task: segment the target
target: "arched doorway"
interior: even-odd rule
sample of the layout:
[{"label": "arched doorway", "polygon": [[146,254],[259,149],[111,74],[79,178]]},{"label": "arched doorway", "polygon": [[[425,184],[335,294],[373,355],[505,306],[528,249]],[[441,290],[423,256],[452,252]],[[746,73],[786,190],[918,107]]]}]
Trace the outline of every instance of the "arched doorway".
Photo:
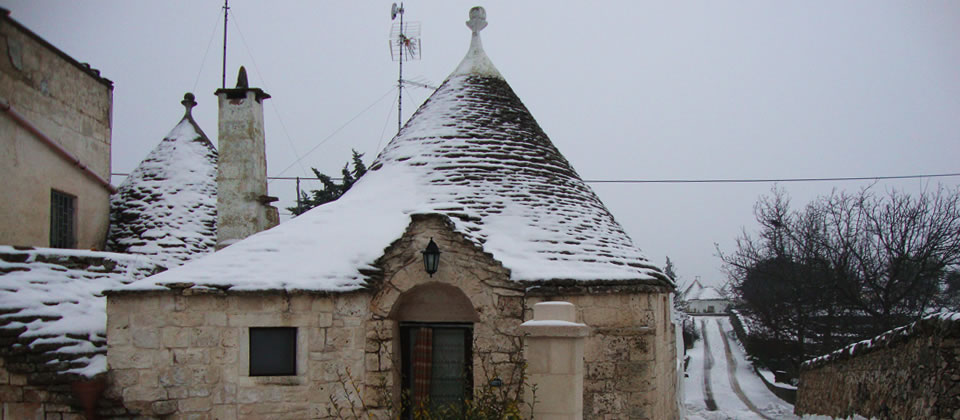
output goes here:
[{"label": "arched doorway", "polygon": [[470,397],[473,383],[472,376],[472,357],[473,325],[479,318],[469,298],[457,287],[437,282],[433,282],[413,287],[400,295],[391,312],[389,317],[397,322],[399,337],[400,385],[405,418],[412,418],[409,408],[454,409],[461,407],[464,400]]}]

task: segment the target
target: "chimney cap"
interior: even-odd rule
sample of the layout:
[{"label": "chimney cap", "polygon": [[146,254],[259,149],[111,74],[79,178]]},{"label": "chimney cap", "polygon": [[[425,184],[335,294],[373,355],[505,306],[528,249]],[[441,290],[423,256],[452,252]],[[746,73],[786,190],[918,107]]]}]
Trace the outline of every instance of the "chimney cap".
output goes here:
[{"label": "chimney cap", "polygon": [[244,66],[240,66],[238,74],[237,82],[236,87],[238,89],[249,89],[249,84],[247,74]]},{"label": "chimney cap", "polygon": [[246,97],[247,92],[255,92],[255,98],[257,102],[262,102],[263,99],[271,98],[271,96],[259,88],[250,88],[245,68],[241,66],[238,72],[237,86],[234,88],[223,88],[215,90],[215,95],[220,95],[221,93],[225,93],[229,99],[240,99]]}]

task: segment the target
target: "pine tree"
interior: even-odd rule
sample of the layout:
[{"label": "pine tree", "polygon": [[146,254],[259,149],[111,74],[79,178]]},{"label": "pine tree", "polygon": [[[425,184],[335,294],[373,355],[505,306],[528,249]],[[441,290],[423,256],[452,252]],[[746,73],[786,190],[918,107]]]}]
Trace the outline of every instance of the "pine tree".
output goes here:
[{"label": "pine tree", "polygon": [[678,280],[674,265],[667,255],[664,269],[664,273],[671,278],[675,282]]},{"label": "pine tree", "polygon": [[361,178],[366,173],[367,169],[362,160],[363,154],[352,149],[352,161],[353,165],[352,170],[348,161],[341,171],[341,182],[337,183],[333,178],[319,171],[315,168],[311,168],[317,178],[323,185],[322,189],[316,190],[312,190],[308,193],[301,190],[300,202],[299,206],[289,207],[286,209],[297,216],[317,206],[336,200],[351,188],[353,184]]}]

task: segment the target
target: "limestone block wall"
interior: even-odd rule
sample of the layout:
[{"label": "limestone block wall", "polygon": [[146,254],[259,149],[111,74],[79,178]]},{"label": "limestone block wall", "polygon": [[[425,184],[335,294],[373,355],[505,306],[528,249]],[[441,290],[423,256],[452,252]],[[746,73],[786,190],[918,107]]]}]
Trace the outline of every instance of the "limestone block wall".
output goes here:
[{"label": "limestone block wall", "polygon": [[[164,293],[127,295],[115,294],[108,296],[108,381],[107,398],[121,400],[130,414],[149,418],[196,419],[331,419],[334,402],[358,397],[342,386],[348,370],[361,381],[364,368],[365,321],[368,317],[368,295],[360,293],[329,296],[305,294],[291,295],[261,293],[240,295],[210,294],[191,294],[189,289]],[[249,376],[249,327],[297,327],[296,376]]]},{"label": "limestone block wall", "polygon": [[618,288],[607,286],[594,288],[579,287],[533,289],[537,295],[528,297],[528,306],[543,301],[567,301],[577,306],[577,321],[589,326],[592,331],[585,341],[584,415],[584,419],[664,419],[677,417],[676,386],[677,382],[675,332],[669,316],[669,293],[647,286],[626,286]]},{"label": "limestone block wall", "polygon": [[[104,179],[110,179],[112,83],[49,44],[8,17],[0,17],[0,98],[84,164]],[[82,174],[76,166],[57,155],[6,115],[0,112],[0,197],[18,197],[0,201],[0,244],[49,247],[50,189],[56,189],[77,197],[77,248],[102,249],[108,224],[109,192],[102,186]]]},{"label": "limestone block wall", "polygon": [[[353,407],[381,419],[395,413],[401,399],[400,328],[405,323],[462,323],[472,325],[472,375],[474,392],[489,386],[491,379],[499,379],[505,392],[521,397],[525,360],[523,322],[532,318],[532,306],[535,302],[561,300],[577,304],[577,321],[590,326],[584,345],[583,419],[654,419],[677,418],[675,333],[669,319],[668,291],[652,286],[532,287],[509,280],[509,271],[453,230],[449,220],[438,215],[415,216],[403,236],[388,246],[374,269],[363,270],[371,279],[368,291],[326,295],[266,293],[236,295],[214,290],[200,295],[192,287],[161,293],[112,294],[108,296],[109,398],[121,399],[130,412],[147,417],[213,419],[291,418],[330,418],[336,411]],[[244,347],[249,326],[294,326],[299,328],[298,374],[294,377],[257,378],[246,375],[248,360]],[[432,276],[425,274],[421,252],[432,238],[441,249],[439,271]]]},{"label": "limestone block wall", "polygon": [[798,414],[818,414],[844,418],[856,414],[869,418],[955,418],[960,409],[960,322],[956,321],[953,316],[931,316],[911,325],[884,334],[870,341],[858,343],[804,364],[801,370],[795,410]]},{"label": "limestone block wall", "polygon": [[[509,272],[490,256],[454,232],[447,218],[436,216],[415,216],[404,235],[390,246],[378,263],[383,281],[372,301],[366,347],[366,381],[371,408],[385,412],[390,401],[377,400],[377,396],[391,395],[394,399],[393,404],[399,403],[400,390],[398,365],[394,360],[400,353],[398,335],[400,322],[473,322],[473,364],[472,371],[474,388],[484,387],[491,379],[498,378],[512,395],[522,394],[520,387],[523,372],[522,333],[519,328],[523,321],[525,302],[523,286],[509,280]],[[447,296],[432,304],[410,307],[404,304],[406,297],[419,296],[422,290],[455,290],[463,299],[455,301]],[[424,272],[422,252],[432,238],[442,251],[438,272],[431,277]]]},{"label": "limestone block wall", "polygon": [[63,420],[83,420],[82,411],[69,406],[72,400],[69,386],[48,387],[44,386],[29,385],[25,374],[10,373],[5,367],[3,359],[0,359],[0,406],[0,419],[40,419]]}]

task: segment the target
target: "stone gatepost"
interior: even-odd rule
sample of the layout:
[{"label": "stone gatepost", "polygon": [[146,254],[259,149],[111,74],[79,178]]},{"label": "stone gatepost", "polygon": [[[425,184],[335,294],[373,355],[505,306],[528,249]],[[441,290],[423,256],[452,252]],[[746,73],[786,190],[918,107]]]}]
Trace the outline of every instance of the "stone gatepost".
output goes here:
[{"label": "stone gatepost", "polygon": [[[542,302],[534,305],[534,319],[521,324],[522,331],[526,334],[524,355],[527,362],[527,377],[530,385],[536,387],[535,393],[536,401],[532,414],[535,418],[551,420],[583,419],[584,339],[589,333],[589,327],[584,324],[576,323],[576,307],[570,302]],[[533,389],[528,386],[525,392],[525,399],[528,403],[533,400]]]}]

